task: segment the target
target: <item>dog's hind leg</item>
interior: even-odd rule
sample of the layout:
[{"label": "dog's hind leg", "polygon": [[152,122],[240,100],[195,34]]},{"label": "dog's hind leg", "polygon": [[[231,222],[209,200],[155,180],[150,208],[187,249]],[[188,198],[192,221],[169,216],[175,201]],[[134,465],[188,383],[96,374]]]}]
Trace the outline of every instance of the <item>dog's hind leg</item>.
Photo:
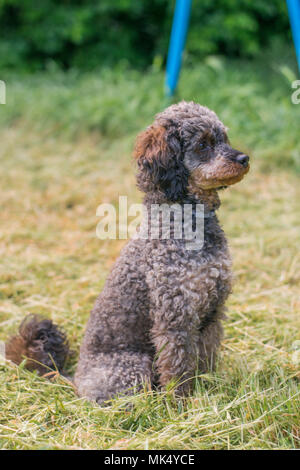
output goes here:
[{"label": "dog's hind leg", "polygon": [[145,386],[150,386],[152,379],[152,360],[149,354],[139,352],[127,351],[119,351],[115,352],[103,352],[92,355],[83,354],[80,358],[75,378],[75,383],[79,395],[100,404],[110,399],[119,395],[129,395],[139,390]]},{"label": "dog's hind leg", "polygon": [[223,328],[220,320],[213,321],[202,329],[201,328],[199,333],[198,352],[199,356],[198,363],[198,373],[205,373],[209,371],[213,371],[215,369],[217,354],[221,341],[223,337]]}]

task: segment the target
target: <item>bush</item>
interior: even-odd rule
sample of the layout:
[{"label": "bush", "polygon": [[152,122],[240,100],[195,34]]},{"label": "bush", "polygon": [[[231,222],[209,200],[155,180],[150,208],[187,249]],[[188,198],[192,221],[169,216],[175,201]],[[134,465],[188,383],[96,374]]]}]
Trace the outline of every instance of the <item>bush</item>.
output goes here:
[{"label": "bush", "polygon": [[[40,3],[29,0],[0,0],[0,26],[2,33],[0,48],[0,67],[20,67],[32,70],[43,68],[51,61],[57,62],[63,68],[78,67],[88,69],[101,65],[111,65],[124,61],[132,66],[144,67],[155,62],[161,63],[166,56],[174,6],[174,1],[164,0],[103,0],[96,2],[89,0],[44,0]],[[204,56],[208,54],[222,54],[245,57],[254,56],[276,38],[285,42],[290,36],[287,12],[285,2],[278,0],[271,2],[263,2],[259,0],[241,0],[237,2],[230,0],[194,0],[186,51],[191,58]]]}]

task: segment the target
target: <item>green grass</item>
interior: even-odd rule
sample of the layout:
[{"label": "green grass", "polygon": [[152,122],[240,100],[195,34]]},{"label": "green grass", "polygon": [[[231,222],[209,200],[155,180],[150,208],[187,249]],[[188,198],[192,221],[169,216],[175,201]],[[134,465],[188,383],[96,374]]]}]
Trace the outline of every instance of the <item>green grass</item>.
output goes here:
[{"label": "green grass", "polygon": [[[144,126],[150,123],[155,113],[159,112],[167,104],[163,92],[163,73],[154,68],[144,74],[121,67],[114,70],[105,69],[89,74],[80,74],[75,71],[64,73],[50,69],[48,73],[33,76],[4,74],[1,78],[6,81],[7,93],[7,106],[0,106],[0,124],[6,126],[15,126],[21,123],[23,128],[36,134],[36,138],[43,138],[62,136],[72,138],[89,133],[96,133],[106,139],[110,145],[118,139],[132,136]],[[232,141],[249,149],[255,149],[256,156],[263,160],[269,169],[278,166],[300,170],[300,145],[298,137],[299,107],[291,103],[291,95],[294,91],[290,83],[298,78],[292,67],[273,57],[268,61],[256,63],[226,61],[217,57],[208,57],[204,63],[195,67],[184,67],[182,74],[176,100],[183,99],[197,101],[215,110],[231,130],[230,134]]]},{"label": "green grass", "polygon": [[[171,389],[159,394],[146,391],[129,399],[121,398],[105,409],[77,397],[71,384],[60,377],[47,380],[4,361],[0,365],[0,447],[4,449],[73,449],[106,448],[145,449],[287,449],[300,447],[299,411],[300,407],[299,295],[300,279],[300,243],[299,239],[300,187],[299,183],[300,151],[298,134],[300,105],[292,105],[290,99],[291,89],[287,77],[294,74],[279,61],[267,64],[228,63],[210,57],[205,64],[183,71],[177,99],[194,99],[213,108],[230,128],[229,135],[234,146],[246,150],[252,157],[252,170],[242,183],[222,193],[223,204],[219,214],[231,246],[236,278],[234,291],[228,303],[228,318],[217,372],[198,378],[193,396],[184,401],[175,401]],[[99,241],[95,235],[97,206],[103,202],[117,203],[119,195],[128,194],[129,203],[140,200],[134,181],[134,171],[130,157],[135,135],[164,105],[161,72],[153,70],[145,74],[120,69],[85,75],[54,73],[30,77],[3,77],[7,85],[7,105],[0,107],[1,143],[0,152],[1,168],[0,181],[1,209],[0,242],[0,339],[4,340],[15,331],[21,319],[29,312],[40,313],[52,318],[66,329],[72,347],[77,353],[89,312],[124,241]],[[68,368],[74,372],[76,356]]]}]

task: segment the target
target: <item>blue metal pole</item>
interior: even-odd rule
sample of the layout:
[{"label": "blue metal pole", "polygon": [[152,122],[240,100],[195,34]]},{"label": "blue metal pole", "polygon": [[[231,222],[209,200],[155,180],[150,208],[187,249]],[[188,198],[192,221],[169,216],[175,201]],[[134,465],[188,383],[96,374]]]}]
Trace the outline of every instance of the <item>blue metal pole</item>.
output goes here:
[{"label": "blue metal pole", "polygon": [[287,4],[289,15],[292,31],[295,47],[298,65],[299,70],[300,72],[300,0],[287,0]]},{"label": "blue metal pole", "polygon": [[176,88],[179,76],[181,66],[182,56],[185,44],[189,20],[192,0],[176,0],[176,4],[175,9],[170,40],[167,62],[166,73],[166,79],[165,83],[167,96],[172,96]]}]

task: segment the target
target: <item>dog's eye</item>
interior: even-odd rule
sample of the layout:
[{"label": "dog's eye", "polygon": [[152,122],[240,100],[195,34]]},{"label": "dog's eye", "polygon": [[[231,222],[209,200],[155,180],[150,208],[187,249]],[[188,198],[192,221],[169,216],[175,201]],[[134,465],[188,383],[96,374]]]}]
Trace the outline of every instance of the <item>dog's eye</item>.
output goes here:
[{"label": "dog's eye", "polygon": [[211,147],[206,143],[200,143],[199,145],[199,149],[202,151],[206,151],[210,149]]}]

